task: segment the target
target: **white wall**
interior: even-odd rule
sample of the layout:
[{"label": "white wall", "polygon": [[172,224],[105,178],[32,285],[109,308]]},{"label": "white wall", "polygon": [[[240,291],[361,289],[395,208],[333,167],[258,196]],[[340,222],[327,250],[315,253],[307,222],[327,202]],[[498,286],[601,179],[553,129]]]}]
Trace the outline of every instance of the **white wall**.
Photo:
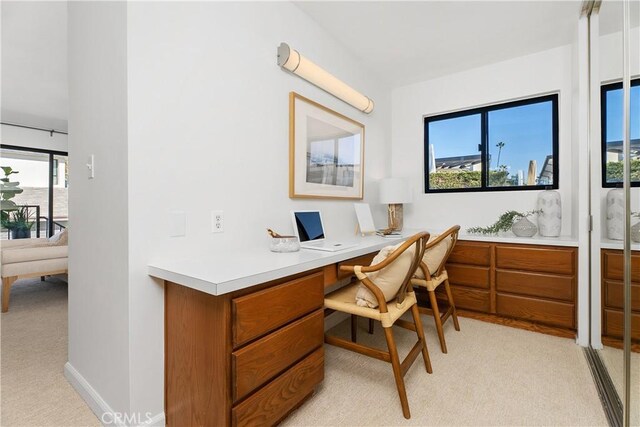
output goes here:
[{"label": "white wall", "polygon": [[424,133],[423,116],[459,110],[555,92],[559,92],[559,183],[563,206],[562,235],[573,235],[573,214],[571,193],[574,180],[572,169],[573,150],[571,140],[572,118],[572,46],[568,45],[550,50],[395,89],[392,93],[392,171],[394,176],[407,178],[414,184],[414,202],[405,206],[405,225],[409,227],[426,227],[432,230],[442,230],[455,223],[460,224],[464,230],[471,226],[482,226],[492,224],[500,214],[508,210],[526,211],[535,209],[538,191],[431,194],[424,194]]},{"label": "white wall", "polygon": [[[130,401],[129,335],[128,216],[128,169],[126,50],[127,37],[126,16],[126,4],[121,2],[69,2],[69,123],[70,183],[69,203],[70,221],[73,225],[69,234],[69,342],[68,363],[65,368],[66,375],[75,386],[85,381],[89,388],[79,390],[86,399],[92,388],[113,411],[128,412]],[[95,154],[96,170],[95,179],[88,180],[86,164],[89,154]],[[95,412],[106,409],[93,407]]]},{"label": "white wall", "polygon": [[[77,3],[70,4],[72,89],[70,122],[72,163],[71,167],[74,221],[70,274],[70,361],[110,406],[133,414],[151,412],[153,416],[163,413],[163,285],[147,276],[148,260],[166,255],[183,257],[206,248],[256,245],[268,250],[267,226],[288,234],[291,230],[289,211],[294,208],[321,208],[330,236],[354,233],[356,221],[352,201],[292,200],[288,198],[288,93],[293,90],[366,125],[365,158],[365,201],[376,203],[376,181],[388,175],[390,151],[390,90],[373,78],[355,58],[292,3],[159,3],[131,2],[124,13],[119,4]],[[305,55],[376,101],[376,111],[367,116],[297,77],[282,71],[276,64],[276,48],[282,40],[291,43]],[[186,237],[168,238],[168,212],[182,209],[187,215]],[[210,210],[225,210],[225,231],[221,234],[211,234]],[[96,181],[86,181],[82,165],[89,153],[96,153]],[[385,207],[371,204],[378,224],[385,222]],[[111,187],[101,186],[109,176]]]}]

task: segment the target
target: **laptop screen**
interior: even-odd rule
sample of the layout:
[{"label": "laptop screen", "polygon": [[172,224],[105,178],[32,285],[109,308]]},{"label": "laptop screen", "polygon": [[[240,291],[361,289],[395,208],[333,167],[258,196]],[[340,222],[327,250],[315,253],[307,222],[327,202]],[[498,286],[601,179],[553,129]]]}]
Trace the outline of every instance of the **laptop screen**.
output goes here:
[{"label": "laptop screen", "polygon": [[325,239],[321,217],[319,211],[307,211],[303,212],[293,212],[300,242],[302,242]]}]

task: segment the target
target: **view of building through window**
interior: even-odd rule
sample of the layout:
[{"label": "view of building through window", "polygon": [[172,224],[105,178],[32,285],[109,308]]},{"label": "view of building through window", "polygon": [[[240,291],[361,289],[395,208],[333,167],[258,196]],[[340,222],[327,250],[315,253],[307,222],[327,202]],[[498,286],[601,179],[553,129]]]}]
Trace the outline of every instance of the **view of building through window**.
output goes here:
[{"label": "view of building through window", "polygon": [[[622,145],[622,118],[623,96],[621,83],[602,86],[601,96],[602,110],[603,178],[603,187],[612,187],[623,181],[623,163],[624,159]],[[631,175],[632,185],[640,187],[640,79],[632,80],[632,86],[630,92],[630,133]]]},{"label": "view of building through window", "polygon": [[[23,191],[10,199],[19,207],[26,207],[29,217],[29,223],[33,223],[31,227],[31,237],[48,237],[49,219],[53,219],[53,233],[68,225],[68,160],[67,156],[49,153],[18,150],[2,148],[0,152],[1,156],[1,166],[7,166],[18,172],[8,178],[13,182],[19,182],[19,186]],[[0,235],[2,239],[10,238],[11,234],[4,225]],[[53,175],[53,187],[50,189],[50,174]],[[53,203],[50,211],[50,192],[51,190]]]},{"label": "view of building through window", "polygon": [[534,189],[546,186],[557,187],[557,179],[554,175],[557,152],[557,95],[548,96],[437,116],[425,118],[425,148],[427,163],[426,191],[516,189]]}]

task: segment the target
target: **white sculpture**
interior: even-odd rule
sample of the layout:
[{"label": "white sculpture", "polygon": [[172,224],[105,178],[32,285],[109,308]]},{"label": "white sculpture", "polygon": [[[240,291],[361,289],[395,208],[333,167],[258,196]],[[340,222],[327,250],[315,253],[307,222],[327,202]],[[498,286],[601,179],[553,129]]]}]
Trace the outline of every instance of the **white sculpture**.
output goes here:
[{"label": "white sculpture", "polygon": [[554,190],[547,190],[539,193],[537,201],[537,210],[539,210],[537,218],[538,224],[538,231],[540,236],[551,237],[556,237],[560,236],[562,221],[562,216],[561,197],[559,192]]}]

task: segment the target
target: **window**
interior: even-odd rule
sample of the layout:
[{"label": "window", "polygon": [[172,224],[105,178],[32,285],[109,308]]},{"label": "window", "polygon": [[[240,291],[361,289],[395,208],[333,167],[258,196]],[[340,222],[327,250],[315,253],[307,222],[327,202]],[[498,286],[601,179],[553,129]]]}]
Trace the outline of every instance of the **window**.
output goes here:
[{"label": "window", "polygon": [[508,190],[537,190],[549,187],[558,189],[558,95],[551,95],[425,118],[425,192],[499,191]]},{"label": "window", "polygon": [[[623,102],[622,83],[603,85],[601,89],[601,121],[602,143],[602,187],[614,187],[623,181],[623,167],[622,138],[623,134],[622,123],[622,112]],[[630,102],[630,134],[631,144],[630,148],[631,160],[631,176],[632,186],[640,187],[640,78],[631,81]]]}]

